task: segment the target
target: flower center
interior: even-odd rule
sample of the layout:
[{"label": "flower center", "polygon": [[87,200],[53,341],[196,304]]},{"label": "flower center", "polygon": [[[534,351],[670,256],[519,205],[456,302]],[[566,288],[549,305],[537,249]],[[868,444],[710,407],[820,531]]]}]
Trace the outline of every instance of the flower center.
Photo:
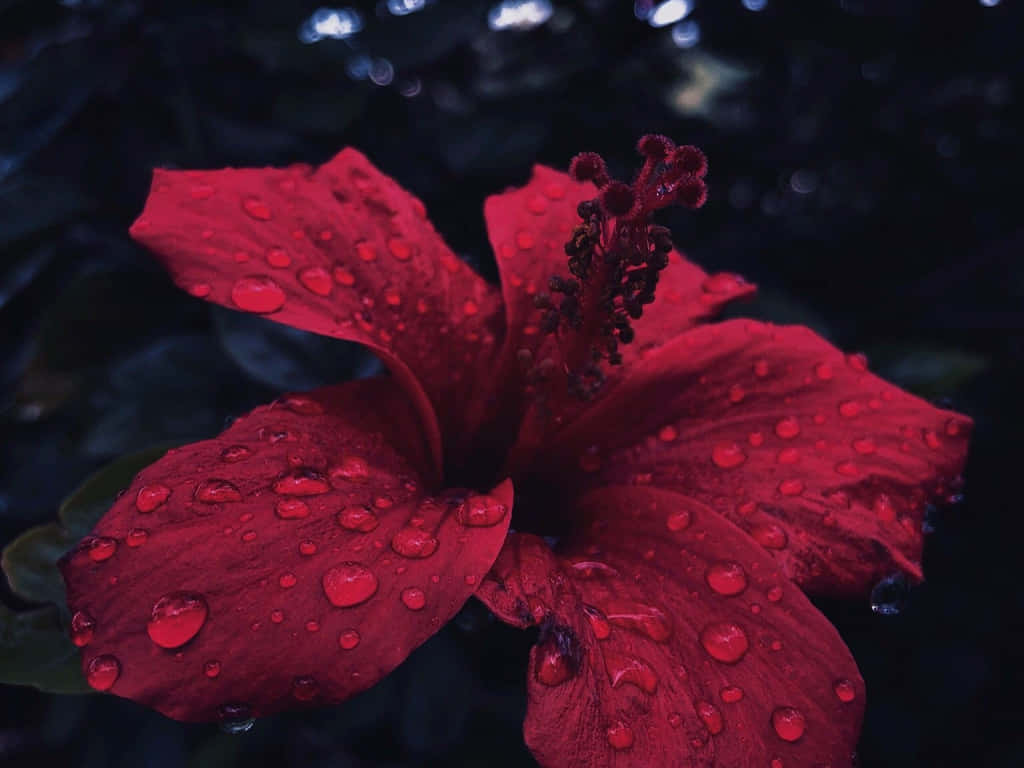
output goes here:
[{"label": "flower center", "polygon": [[[580,222],[565,245],[570,276],[553,275],[548,282],[549,291],[535,296],[536,307],[544,310],[541,330],[556,337],[570,394],[586,401],[594,396],[605,380],[602,364],[619,365],[622,361],[620,346],[634,342],[633,321],[642,317],[644,306],[653,302],[660,273],[669,263],[668,256],[673,246],[668,229],[651,223],[654,212],[675,203],[694,209],[705,203],[707,162],[703,153],[694,146],[677,146],[664,136],[646,135],[636,146],[645,162],[631,185],[610,178],[604,160],[595,153],[581,153],[573,159],[568,173],[579,181],[592,181],[599,190],[597,197],[578,205]],[[529,377],[539,380],[549,379],[556,364],[548,357],[534,365],[529,352],[523,349]]]}]

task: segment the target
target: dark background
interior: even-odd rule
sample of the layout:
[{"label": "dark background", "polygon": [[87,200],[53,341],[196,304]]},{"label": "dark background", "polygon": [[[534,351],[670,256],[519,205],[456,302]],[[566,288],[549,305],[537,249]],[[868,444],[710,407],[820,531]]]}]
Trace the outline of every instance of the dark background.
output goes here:
[{"label": "dark background", "polygon": [[[867,351],[875,370],[917,394],[944,401],[978,421],[963,494],[935,511],[925,553],[926,584],[911,591],[899,616],[878,616],[864,603],[820,603],[848,642],[867,682],[870,697],[859,753],[861,766],[1019,766],[1024,764],[1019,561],[1024,445],[1024,231],[1020,216],[1023,30],[1018,0],[823,0],[815,2],[700,0],[679,27],[653,28],[627,0],[559,1],[547,22],[527,31],[489,29],[489,2],[439,0],[402,17],[402,2],[359,4],[364,29],[349,39],[312,41],[309,3],[81,0],[0,0],[0,431],[0,545],[31,525],[51,520],[59,500],[111,457],[164,440],[210,437],[231,417],[288,389],[302,389],[366,372],[374,363],[351,345],[306,336],[239,313],[219,311],[176,290],[126,232],[143,203],[152,166],[193,168],[323,162],[343,145],[354,145],[423,199],[452,246],[492,279],[496,275],[480,215],[484,195],[524,181],[534,161],[563,167],[577,150],[599,150],[621,176],[630,173],[636,137],[652,130],[704,147],[710,159],[710,202],[698,215],[668,214],[677,242],[706,269],[738,271],[762,286],[762,297],[742,311],[778,321],[807,323],[846,349]],[[0,764],[91,766],[533,766],[520,738],[528,634],[498,626],[472,601],[462,615],[372,691],[338,708],[262,720],[245,736],[222,735],[214,726],[182,726],[113,696],[54,697],[26,688],[0,687]]]}]

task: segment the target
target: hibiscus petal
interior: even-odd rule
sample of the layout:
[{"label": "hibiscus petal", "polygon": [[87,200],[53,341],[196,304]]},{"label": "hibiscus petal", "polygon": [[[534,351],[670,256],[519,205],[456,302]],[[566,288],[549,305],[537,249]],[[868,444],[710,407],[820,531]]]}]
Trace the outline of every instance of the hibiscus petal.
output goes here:
[{"label": "hibiscus petal", "polygon": [[[585,484],[636,483],[680,490],[718,509],[774,555],[785,573],[812,594],[862,595],[879,579],[901,569],[919,580],[923,516],[928,502],[948,494],[963,468],[972,422],[967,417],[935,407],[870,374],[863,356],[843,354],[807,328],[774,326],[745,319],[693,330],[634,368],[632,374],[559,438],[553,452],[588,471],[578,474]],[[557,466],[548,454],[544,462]]]},{"label": "hibiscus petal", "polygon": [[466,492],[427,493],[422,478],[431,465],[408,398],[390,379],[371,379],[286,397],[240,418],[219,437],[173,450],[142,472],[84,542],[62,561],[75,643],[83,647],[83,667],[92,686],[148,705],[177,720],[198,721],[246,719],[297,706],[338,702],[374,684],[449,620],[469,597],[500,551],[512,504],[512,484],[506,481],[487,496],[470,495],[470,511],[458,505]]},{"label": "hibiscus petal", "polygon": [[438,426],[456,439],[462,432],[465,400],[476,390],[504,330],[499,295],[449,249],[427,219],[423,204],[353,149],[346,149],[314,172],[307,166],[206,171],[156,171],[145,210],[131,229],[132,236],[157,253],[177,284],[194,295],[230,308],[261,314],[286,325],[366,344],[382,357],[417,402],[435,452],[440,458]]},{"label": "hibiscus petal", "polygon": [[477,594],[502,620],[520,627],[540,625],[539,640],[530,653],[525,741],[546,768],[698,766],[849,766],[863,716],[864,686],[856,666],[838,633],[752,539],[704,504],[677,492],[613,485],[588,492],[574,504],[580,531],[554,553],[535,536],[513,534]]},{"label": "hibiscus petal", "polygon": [[[591,183],[578,183],[565,174],[537,164],[527,185],[487,198],[484,211],[490,240],[497,257],[505,305],[507,333],[501,355],[502,380],[521,397],[524,386],[517,357],[525,349],[533,360],[552,359],[555,371],[561,370],[561,353],[554,337],[541,333],[543,311],[534,306],[534,296],[547,290],[550,277],[569,277],[567,256],[563,247],[581,221],[576,209],[581,201],[594,199],[598,191]],[[622,365],[601,367],[608,379],[606,386],[626,376],[633,365],[685,331],[716,315],[728,302],[754,294],[755,286],[728,272],[711,276],[674,250],[669,255],[669,266],[661,272],[657,293],[658,300],[644,308],[644,316],[632,322],[636,337],[634,344],[620,346]],[[507,469],[519,468],[522,455],[532,453],[543,442],[551,424],[548,413],[558,412],[560,424],[572,421],[588,406],[567,394],[564,378],[546,395],[543,407],[527,399],[522,431]]]}]

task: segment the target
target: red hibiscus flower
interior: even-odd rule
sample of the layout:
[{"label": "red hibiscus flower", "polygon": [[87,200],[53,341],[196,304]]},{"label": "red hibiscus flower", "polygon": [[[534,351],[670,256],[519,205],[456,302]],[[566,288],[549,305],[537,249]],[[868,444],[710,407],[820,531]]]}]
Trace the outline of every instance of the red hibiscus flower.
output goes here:
[{"label": "red hibiscus flower", "polygon": [[702,205],[706,164],[700,151],[649,135],[638,146],[644,165],[631,185],[611,180],[598,155],[579,155],[567,175],[539,165],[527,186],[488,198],[484,214],[502,278],[499,292],[461,262],[432,228],[422,203],[350,148],[319,168],[156,171],[146,209],[131,229],[191,295],[310,331],[367,344],[394,374],[285,397],[239,418],[217,438],[178,448],[142,472],[87,539],[62,561],[77,646],[90,684],[187,721],[237,720],[344,699],[376,683],[475,596],[507,623],[540,629],[529,659],[526,742],[544,766],[849,766],[866,701],[863,680],[837,632],[804,595],[864,595],[877,580],[899,570],[919,580],[923,507],[961,471],[970,421],[901,391],[869,373],[863,356],[842,354],[807,329],[743,320],[707,323],[724,304],[755,289],[734,274],[708,275],[674,251],[668,231],[650,220],[666,204]]}]

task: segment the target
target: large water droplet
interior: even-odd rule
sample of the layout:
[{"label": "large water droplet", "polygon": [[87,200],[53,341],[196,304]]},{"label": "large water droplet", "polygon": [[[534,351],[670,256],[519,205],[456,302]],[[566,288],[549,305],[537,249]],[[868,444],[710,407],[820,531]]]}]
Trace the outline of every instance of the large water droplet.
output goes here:
[{"label": "large water droplet", "polygon": [[870,597],[871,610],[875,613],[881,615],[897,615],[902,611],[905,604],[909,589],[906,577],[903,573],[899,572],[883,579],[872,589]]},{"label": "large water droplet", "polygon": [[348,456],[343,459],[339,465],[331,469],[329,473],[331,478],[335,480],[341,480],[351,482],[365,482],[369,476],[369,468],[367,462],[364,458],[357,456]]},{"label": "large water droplet", "polygon": [[650,665],[640,659],[606,650],[604,656],[606,671],[613,689],[625,684],[632,684],[648,694],[652,694],[656,691],[658,683],[658,677]]},{"label": "large water droplet", "polygon": [[84,647],[92,640],[96,623],[94,619],[87,613],[83,611],[76,611],[72,617],[70,637],[74,645],[78,647]]},{"label": "large water droplet", "polygon": [[396,532],[391,541],[391,547],[396,553],[409,558],[426,558],[433,554],[438,546],[438,540],[428,532],[418,528],[406,527]]},{"label": "large water droplet", "polygon": [[245,311],[264,314],[276,312],[284,306],[286,299],[285,293],[275,281],[268,277],[253,277],[240,278],[232,287],[231,297],[236,306]]},{"label": "large water droplet", "polygon": [[165,485],[161,484],[144,485],[139,491],[136,498],[136,508],[141,513],[149,513],[165,503],[171,494],[171,489]]},{"label": "large water droplet", "polygon": [[591,605],[583,604],[582,608],[590,624],[595,636],[599,640],[606,639],[610,634],[611,629],[610,624],[606,616],[598,609]]},{"label": "large water droplet", "polygon": [[326,571],[322,578],[323,589],[328,600],[336,607],[349,607],[357,605],[366,601],[377,591],[378,583],[376,576],[367,568],[360,564],[352,562],[345,562]]},{"label": "large water droplet", "polygon": [[743,464],[748,459],[746,455],[737,443],[733,442],[731,443],[720,443],[714,446],[712,453],[712,460],[715,465],[724,469],[729,469],[737,467]]},{"label": "large water droplet", "polygon": [[798,741],[803,735],[806,729],[806,720],[800,711],[792,707],[778,707],[772,713],[771,718],[773,727],[779,737],[785,741],[790,742]]},{"label": "large water droplet", "polygon": [[321,473],[309,468],[298,468],[280,477],[274,484],[273,489],[277,494],[292,496],[310,496],[323,494],[330,491],[331,487],[327,479]]},{"label": "large water droplet", "polygon": [[605,612],[608,619],[613,625],[625,628],[635,632],[639,632],[658,642],[665,642],[671,635],[671,624],[667,615],[659,609],[651,605],[622,601],[617,601],[606,606]]},{"label": "large water droplet", "polygon": [[747,576],[741,564],[733,561],[720,561],[710,565],[705,574],[705,579],[710,588],[717,593],[728,596],[733,596],[741,593],[747,588]]},{"label": "large water droplet", "polygon": [[168,593],[158,599],[152,608],[151,617],[147,625],[147,632],[151,640],[158,646],[168,649],[178,648],[196,636],[207,619],[208,609],[204,598],[199,593],[183,592]]},{"label": "large water droplet", "polygon": [[402,590],[400,597],[401,601],[408,609],[416,611],[421,610],[425,607],[426,601],[426,596],[422,589],[415,587],[409,587]]},{"label": "large water droplet", "polygon": [[634,734],[631,728],[625,723],[621,721],[617,721],[609,727],[606,732],[608,743],[614,749],[621,751],[627,750],[631,748],[634,742]]},{"label": "large water droplet", "polygon": [[721,662],[731,664],[735,663],[742,659],[749,647],[749,642],[746,634],[740,626],[732,622],[715,622],[705,626],[700,635],[701,644],[711,657]]},{"label": "large water droplet", "polygon": [[200,483],[193,496],[197,501],[208,504],[231,502],[241,500],[242,496],[238,488],[226,480],[214,479],[209,479]]},{"label": "large water droplet", "polygon": [[113,655],[102,655],[92,658],[88,665],[86,675],[86,680],[91,687],[99,691],[109,690],[114,684],[119,676],[121,669],[119,661]]},{"label": "large water droplet", "polygon": [[558,686],[575,676],[575,666],[573,661],[567,653],[563,653],[555,642],[549,641],[536,647],[536,654],[534,666],[534,674],[538,682],[550,687]]},{"label": "large water droplet", "polygon": [[350,506],[342,509],[337,516],[337,520],[340,526],[344,529],[364,533],[370,532],[377,528],[379,524],[379,520],[375,514],[366,506]]},{"label": "large water droplet", "polygon": [[495,498],[485,495],[471,495],[459,505],[456,515],[459,522],[463,525],[477,527],[486,527],[496,525],[504,519],[507,513],[507,507]]}]

